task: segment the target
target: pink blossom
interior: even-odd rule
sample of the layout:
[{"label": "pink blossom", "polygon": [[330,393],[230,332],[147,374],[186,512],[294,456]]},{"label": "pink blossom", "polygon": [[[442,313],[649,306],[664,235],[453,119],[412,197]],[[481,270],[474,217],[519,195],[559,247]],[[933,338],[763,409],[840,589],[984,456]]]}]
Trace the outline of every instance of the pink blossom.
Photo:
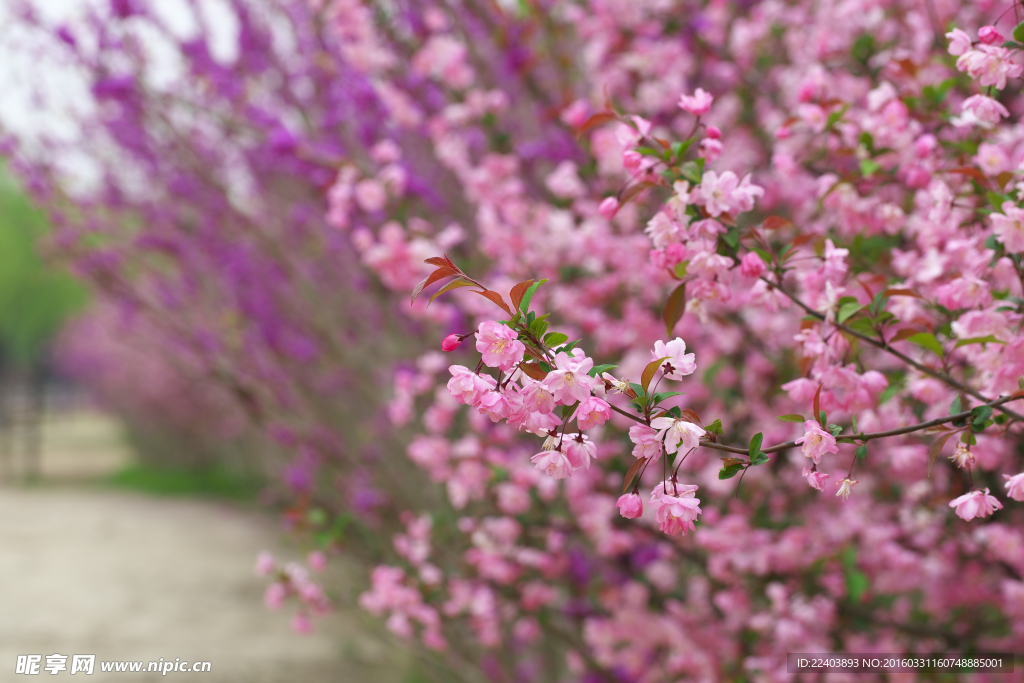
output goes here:
[{"label": "pink blossom", "polygon": [[978,152],[975,158],[978,165],[985,174],[991,176],[996,176],[1000,173],[1011,170],[1011,160],[1003,146],[989,143],[981,143],[978,148]]},{"label": "pink blossom", "polygon": [[[593,367],[593,360],[585,357],[580,349],[574,349],[574,356],[570,356],[564,352],[559,352],[555,358],[555,369],[548,374],[543,383],[546,388],[551,392],[556,402],[565,405],[585,400],[589,397],[594,384],[594,379],[588,376],[587,372]],[[575,355],[578,350],[580,355]]]},{"label": "pink blossom", "polygon": [[661,434],[656,430],[649,426],[642,424],[635,424],[629,428],[629,438],[635,445],[632,452],[635,457],[639,458],[643,457],[650,458],[654,462],[660,457],[662,449],[661,444]]},{"label": "pink blossom", "polygon": [[643,512],[643,506],[641,497],[635,493],[628,493],[619,497],[617,501],[616,506],[619,510],[622,517],[629,519],[634,519],[640,517]]},{"label": "pink blossom", "polygon": [[309,553],[307,557],[307,564],[313,571],[318,572],[324,570],[327,564],[327,559],[325,554],[322,551],[316,550]]},{"label": "pink blossom", "polygon": [[287,595],[287,589],[281,582],[276,582],[267,586],[264,593],[264,603],[266,607],[272,610],[280,609],[284,602]]},{"label": "pink blossom", "polygon": [[579,197],[584,195],[587,189],[579,177],[577,171],[577,166],[573,161],[565,160],[560,163],[546,179],[546,186],[556,197],[570,199]]},{"label": "pink blossom", "polygon": [[678,243],[673,243],[668,245],[667,245],[664,251],[666,264],[667,266],[672,267],[683,261],[686,258],[687,252],[685,245]]},{"label": "pink blossom", "polygon": [[996,213],[991,214],[990,218],[995,235],[1000,239],[1007,252],[1014,254],[1024,252],[1024,211],[1016,206],[1013,202],[1007,201],[1002,204],[1002,214]]},{"label": "pink blossom", "polygon": [[994,26],[988,25],[980,28],[978,32],[979,38],[981,42],[990,45],[1004,42],[1004,38]]},{"label": "pink blossom", "polygon": [[802,474],[807,480],[809,486],[820,491],[824,491],[826,482],[830,475],[826,473],[821,472],[804,468]]},{"label": "pink blossom", "polygon": [[841,497],[845,500],[847,500],[852,491],[853,486],[857,484],[858,480],[852,480],[848,478],[845,478],[837,483],[838,489],[836,495],[837,497]]},{"label": "pink blossom", "polygon": [[952,29],[954,30],[944,35],[950,42],[948,49],[949,55],[958,56],[962,55],[971,49],[972,45],[972,41],[967,33],[960,29]]},{"label": "pink blossom", "polygon": [[667,379],[681,380],[684,376],[692,374],[696,369],[695,354],[686,352],[686,346],[685,341],[677,337],[667,343],[661,340],[655,342],[652,354],[652,361],[661,358],[666,358],[661,367]]},{"label": "pink blossom", "polygon": [[723,143],[718,139],[708,137],[702,140],[700,144],[700,156],[704,158],[709,162],[713,162],[721,157],[723,149]]},{"label": "pink blossom", "polygon": [[566,436],[565,443],[566,456],[573,469],[578,469],[581,467],[590,468],[590,459],[596,456],[596,446],[585,434],[579,433],[572,436]]},{"label": "pink blossom", "polygon": [[525,386],[523,392],[524,400],[524,404],[531,412],[538,412],[542,414],[550,414],[554,409],[555,405],[555,401],[554,397],[545,384],[529,378],[524,378]]},{"label": "pink blossom", "polygon": [[598,207],[598,212],[607,220],[611,220],[617,212],[619,208],[619,201],[614,197],[610,196],[601,201]]},{"label": "pink blossom", "polygon": [[1024,473],[1020,473],[1012,476],[1008,475],[1003,475],[1006,480],[1007,495],[1014,500],[1024,501]]},{"label": "pink blossom", "polygon": [[693,201],[704,206],[709,215],[716,217],[724,213],[737,213],[751,210],[756,199],[764,194],[763,188],[750,184],[750,176],[745,176],[741,182],[733,171],[726,171],[720,175],[713,171],[706,171],[701,183],[694,191]]},{"label": "pink blossom", "polygon": [[653,489],[650,501],[651,506],[655,511],[660,531],[670,535],[684,535],[695,528],[693,523],[701,512],[699,505],[700,500],[694,497],[698,485],[682,485],[672,480],[660,483]]},{"label": "pink blossom", "polygon": [[651,421],[651,426],[659,430],[659,438],[664,436],[665,452],[671,454],[681,450],[685,453],[699,446],[699,439],[707,432],[701,427],[685,420],[668,417],[659,417]]},{"label": "pink blossom", "polygon": [[510,403],[507,397],[503,394],[497,391],[487,391],[479,393],[473,405],[480,413],[485,414],[495,423],[507,418],[510,411]]},{"label": "pink blossom", "polygon": [[713,102],[714,97],[701,88],[697,88],[692,96],[681,95],[678,105],[681,109],[697,116],[701,116],[709,111]]},{"label": "pink blossom", "polygon": [[602,399],[592,396],[581,402],[571,419],[576,419],[580,430],[587,430],[599,425],[603,425],[611,416],[611,410],[609,404]]},{"label": "pink blossom", "polygon": [[706,137],[713,139],[720,139],[722,136],[721,130],[717,126],[709,125],[706,129]]},{"label": "pink blossom", "polygon": [[300,612],[295,614],[291,622],[291,627],[294,632],[300,634],[310,634],[313,630],[312,623],[307,614]]},{"label": "pink blossom", "polygon": [[803,454],[811,459],[815,464],[819,464],[824,453],[839,453],[834,436],[821,428],[818,422],[814,420],[806,420],[805,425],[805,434],[794,442],[798,444],[803,444]]},{"label": "pink blossom", "polygon": [[1001,118],[1009,116],[1009,112],[1004,105],[992,98],[984,95],[974,95],[965,99],[962,105],[961,111],[971,116],[976,120],[989,126],[995,125],[1000,122]]},{"label": "pink blossom", "polygon": [[958,442],[950,459],[952,461],[961,469],[972,467],[975,461],[975,456],[964,443]]},{"label": "pink blossom", "polygon": [[573,468],[565,453],[560,450],[546,450],[532,456],[531,460],[537,468],[549,476],[555,479],[562,479],[566,478],[570,475]]},{"label": "pink blossom", "polygon": [[991,515],[997,510],[1003,507],[997,499],[989,494],[987,487],[984,491],[974,490],[957,498],[950,502],[949,506],[955,508],[956,514],[965,521],[969,521],[977,517],[986,517]]},{"label": "pink blossom", "polygon": [[766,272],[767,268],[761,257],[756,252],[750,252],[744,256],[741,262],[740,269],[742,274],[747,277],[754,278],[758,278]]},{"label": "pink blossom", "polygon": [[683,238],[684,234],[682,226],[672,218],[664,211],[658,211],[647,224],[645,231],[651,239],[655,247],[660,249],[674,242],[678,242]]},{"label": "pink blossom", "polygon": [[503,371],[507,372],[524,359],[525,345],[517,340],[518,333],[507,326],[493,321],[487,321],[480,324],[477,332],[476,350],[481,353],[484,363],[489,367],[496,367]]},{"label": "pink blossom", "polygon": [[275,561],[273,555],[267,551],[261,551],[257,557],[254,569],[254,573],[258,576],[267,576],[275,569]]},{"label": "pink blossom", "polygon": [[449,367],[449,371],[454,377],[446,384],[452,396],[459,404],[471,405],[476,404],[479,394],[492,390],[496,387],[496,380],[488,376],[480,376],[463,366],[455,365]]},{"label": "pink blossom", "polygon": [[981,44],[975,49],[967,51],[958,57],[956,64],[958,70],[966,72],[983,87],[993,86],[1000,90],[1004,89],[1008,78],[1018,78],[1024,71],[1024,67],[1013,62],[1011,54],[1007,48]]},{"label": "pink blossom", "polygon": [[992,299],[987,282],[971,275],[965,275],[935,289],[935,296],[941,305],[952,311],[963,309],[983,307],[988,305]]},{"label": "pink blossom", "polygon": [[446,352],[452,352],[460,346],[461,342],[460,335],[453,333],[444,338],[442,342],[442,350]]}]

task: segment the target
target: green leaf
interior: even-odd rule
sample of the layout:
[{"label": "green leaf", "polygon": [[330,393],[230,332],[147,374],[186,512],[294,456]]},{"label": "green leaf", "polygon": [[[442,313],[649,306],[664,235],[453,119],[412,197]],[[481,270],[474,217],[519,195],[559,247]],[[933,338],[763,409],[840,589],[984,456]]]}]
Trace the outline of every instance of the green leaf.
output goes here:
[{"label": "green leaf", "polygon": [[668,391],[666,392],[660,392],[656,394],[652,397],[653,405],[657,405],[668,398],[678,395],[685,395],[685,392],[680,392]]},{"label": "green leaf", "polygon": [[719,472],[718,477],[721,480],[730,479],[743,470],[743,464],[734,464],[722,468]]},{"label": "green leaf", "polygon": [[826,411],[822,410],[819,410],[819,424],[824,427],[827,423],[827,418]]},{"label": "green leaf", "polygon": [[941,357],[944,355],[943,349],[940,343],[934,335],[926,332],[922,332],[909,337],[907,340],[931,351]]},{"label": "green leaf", "polygon": [[842,431],[841,425],[829,424],[827,430],[831,433],[833,437],[838,436]]},{"label": "green leaf", "polygon": [[568,340],[568,335],[557,332],[552,332],[543,337],[543,342],[549,347],[556,347],[562,344]]},{"label": "green leaf", "polygon": [[897,383],[894,384],[890,384],[882,393],[879,398],[878,404],[881,405],[889,400],[899,392],[902,388],[901,384]]},{"label": "green leaf", "polygon": [[1012,35],[1015,41],[1020,43],[1024,43],[1024,21],[1016,26],[1013,30]]},{"label": "green leaf", "polygon": [[568,344],[554,349],[554,353],[565,353],[570,356],[573,349],[578,345],[581,340],[574,340]]},{"label": "green leaf", "polygon": [[720,419],[717,419],[709,425],[705,427],[706,432],[713,434],[720,435],[724,433],[724,430]]},{"label": "green leaf", "polygon": [[545,316],[534,321],[533,325],[531,325],[531,330],[535,336],[539,337],[543,337],[548,329],[549,325],[548,321],[544,320]]},{"label": "green leaf", "polygon": [[787,422],[802,423],[806,421],[805,417],[801,415],[797,414],[786,414],[786,415],[777,416],[780,421]]},{"label": "green leaf", "polygon": [[543,361],[539,361],[539,365],[542,370],[546,373],[550,372],[553,370],[552,366],[547,363]]},{"label": "green leaf", "polygon": [[685,260],[676,264],[673,268],[673,272],[677,278],[681,279],[686,277],[688,270],[688,266],[691,260]]},{"label": "green leaf", "polygon": [[961,406],[961,400],[959,395],[953,400],[949,409],[949,414],[954,415],[963,412]]},{"label": "green leaf", "polygon": [[570,405],[565,405],[561,406],[562,414],[563,418],[570,416],[580,403],[578,401]]},{"label": "green leaf", "polygon": [[955,348],[959,348],[966,345],[992,343],[1005,344],[1006,342],[999,340],[992,334],[982,337],[974,337],[960,340],[956,343]]},{"label": "green leaf", "polygon": [[881,169],[881,164],[871,159],[865,159],[860,162],[860,168],[861,172],[864,177],[869,177],[877,171]]},{"label": "green leaf", "polygon": [[520,303],[520,309],[525,313],[529,312],[529,308],[533,297],[539,287],[548,281],[547,279],[543,279],[536,282],[527,289]]},{"label": "green leaf", "polygon": [[842,323],[863,309],[865,306],[855,303],[847,303],[840,307],[836,315],[837,322]]},{"label": "green leaf", "polygon": [[608,372],[608,371],[617,367],[616,365],[608,364],[604,364],[593,367],[588,374],[592,377],[596,377],[603,373]]},{"label": "green leaf", "polygon": [[856,450],[855,454],[858,459],[864,459],[867,454],[867,445],[860,445]]},{"label": "green leaf", "polygon": [[694,161],[688,161],[680,166],[680,174],[686,179],[696,184],[701,182],[702,176],[702,168]]},{"label": "green leaf", "polygon": [[635,383],[630,382],[629,384],[630,386],[638,397],[646,396],[646,392],[644,388],[640,385]]},{"label": "green leaf", "polygon": [[748,448],[748,455],[752,460],[760,451],[763,439],[763,434],[758,431],[751,439]]},{"label": "green leaf", "polygon": [[761,451],[759,451],[756,455],[751,458],[750,463],[753,466],[757,466],[769,462],[770,458],[768,454]]}]

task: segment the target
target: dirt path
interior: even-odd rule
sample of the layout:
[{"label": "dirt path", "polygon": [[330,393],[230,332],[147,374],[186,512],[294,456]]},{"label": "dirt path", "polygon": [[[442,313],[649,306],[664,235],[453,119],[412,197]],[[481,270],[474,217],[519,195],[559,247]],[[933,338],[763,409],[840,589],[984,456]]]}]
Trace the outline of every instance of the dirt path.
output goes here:
[{"label": "dirt path", "polygon": [[[166,675],[96,672],[88,681],[136,681],[197,679],[211,683],[315,683],[333,681],[349,683],[401,683],[409,679],[411,661],[371,628],[359,610],[339,612],[319,621],[315,634],[297,637],[289,630],[290,612],[269,613],[260,600],[265,581],[251,575],[255,553],[265,548],[280,550],[281,537],[272,521],[257,512],[224,503],[199,500],[158,498],[75,483],[46,484],[70,472],[77,479],[124,462],[124,454],[101,446],[101,437],[91,447],[102,456],[89,465],[87,455],[72,456],[74,448],[43,457],[44,484],[36,487],[0,487],[0,681],[32,680],[14,674],[18,654],[53,655],[94,654],[101,660],[156,660],[211,661],[211,673],[170,673]],[[49,439],[59,452],[61,439]],[[90,440],[81,438],[82,453]]]}]

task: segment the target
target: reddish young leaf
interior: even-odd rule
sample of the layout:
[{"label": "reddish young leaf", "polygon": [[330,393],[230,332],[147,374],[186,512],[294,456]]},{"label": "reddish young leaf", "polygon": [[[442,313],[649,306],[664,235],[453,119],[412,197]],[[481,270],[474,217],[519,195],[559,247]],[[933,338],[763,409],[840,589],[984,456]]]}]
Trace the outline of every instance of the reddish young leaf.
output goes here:
[{"label": "reddish young leaf", "polygon": [[651,362],[647,365],[644,370],[641,377],[641,385],[644,389],[646,391],[655,374],[661,366],[662,362],[671,357],[664,357]]},{"label": "reddish young leaf", "polygon": [[888,340],[888,343],[892,343],[904,340],[921,332],[920,330],[912,328],[905,328],[898,331],[893,337]]},{"label": "reddish young leaf", "polygon": [[441,267],[447,267],[449,264],[446,257],[432,257],[425,260],[425,263],[436,266]]},{"label": "reddish young leaf", "polygon": [[482,291],[474,290],[477,293],[487,298],[503,309],[507,315],[511,316],[512,312],[499,294],[496,292],[489,290]]},{"label": "reddish young leaf", "polygon": [[515,309],[519,309],[522,299],[529,287],[533,284],[534,280],[530,280],[519,283],[512,288],[510,292],[510,298]]},{"label": "reddish young leaf", "polygon": [[921,295],[909,289],[903,288],[892,288],[884,290],[883,295],[888,297],[897,296],[908,296],[918,298],[923,298]]},{"label": "reddish young leaf", "polygon": [[548,373],[544,372],[537,363],[530,362],[521,364],[520,368],[525,374],[533,379],[540,381],[545,379]]},{"label": "reddish young leaf", "polygon": [[624,205],[641,193],[646,190],[657,186],[657,184],[649,181],[642,181],[634,184],[628,187],[620,194],[619,199],[620,205]]},{"label": "reddish young leaf", "polygon": [[687,283],[682,283],[670,294],[666,302],[662,315],[668,337],[672,337],[672,331],[676,324],[681,318],[685,312],[686,298],[685,288]]},{"label": "reddish young leaf", "polygon": [[615,114],[611,112],[599,112],[588,118],[576,131],[578,137],[588,130],[597,126],[614,121],[618,120],[619,117]]},{"label": "reddish young leaf", "polygon": [[413,304],[423,289],[440,280],[449,277],[455,276],[457,273],[446,266],[438,268],[416,286],[412,294],[411,304]]},{"label": "reddish young leaf", "polygon": [[948,173],[953,173],[965,175],[972,178],[985,188],[990,190],[990,184],[988,178],[980,169],[971,167],[958,167],[960,168],[949,169],[945,171]]},{"label": "reddish young leaf", "polygon": [[662,146],[662,148],[667,150],[671,148],[671,143],[667,140],[659,138],[653,138],[658,144]]},{"label": "reddish young leaf", "polygon": [[690,422],[699,426],[703,427],[703,424],[700,419],[698,414],[693,410],[689,408],[681,410],[681,419]]},{"label": "reddish young leaf", "polygon": [[634,480],[643,466],[647,463],[647,458],[639,458],[629,467],[625,475],[623,484],[622,495],[625,495],[633,485]]},{"label": "reddish young leaf", "polygon": [[769,230],[774,230],[788,225],[792,225],[791,221],[785,218],[775,215],[769,215],[763,222],[764,229]]},{"label": "reddish young leaf", "polygon": [[439,295],[458,288],[470,286],[476,286],[472,283],[461,279],[457,279],[449,283],[433,294],[428,302],[428,307]]},{"label": "reddish young leaf", "polygon": [[813,405],[814,419],[819,422],[820,426],[824,429],[825,425],[822,423],[820,415],[820,394],[824,383],[818,385],[819,386],[814,396]]},{"label": "reddish young leaf", "polygon": [[958,430],[943,435],[937,438],[932,444],[929,449],[929,460],[927,474],[930,477],[934,465],[937,460],[939,455],[947,440],[953,435],[958,433],[963,430]]}]

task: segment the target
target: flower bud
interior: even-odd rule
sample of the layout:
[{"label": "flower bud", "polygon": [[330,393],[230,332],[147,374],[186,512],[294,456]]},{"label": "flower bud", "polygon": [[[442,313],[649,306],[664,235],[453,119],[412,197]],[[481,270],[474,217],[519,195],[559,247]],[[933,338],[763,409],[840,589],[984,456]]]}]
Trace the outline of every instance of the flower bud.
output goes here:
[{"label": "flower bud", "polygon": [[989,45],[1003,42],[1004,38],[994,26],[985,26],[980,28],[978,32],[981,42]]},{"label": "flower bud", "polygon": [[643,511],[642,499],[637,493],[630,493],[621,496],[618,500],[616,505],[619,509],[622,516],[628,519],[633,519],[641,516]]},{"label": "flower bud", "polygon": [[605,219],[610,220],[614,217],[618,210],[619,206],[618,200],[614,197],[607,197],[599,204],[598,211]]},{"label": "flower bud", "polygon": [[706,137],[713,139],[720,139],[722,135],[721,130],[716,126],[711,125],[707,126],[706,133]]},{"label": "flower bud", "polygon": [[451,352],[458,348],[461,344],[461,340],[458,334],[453,333],[447,336],[442,342],[442,350],[446,352]]}]

